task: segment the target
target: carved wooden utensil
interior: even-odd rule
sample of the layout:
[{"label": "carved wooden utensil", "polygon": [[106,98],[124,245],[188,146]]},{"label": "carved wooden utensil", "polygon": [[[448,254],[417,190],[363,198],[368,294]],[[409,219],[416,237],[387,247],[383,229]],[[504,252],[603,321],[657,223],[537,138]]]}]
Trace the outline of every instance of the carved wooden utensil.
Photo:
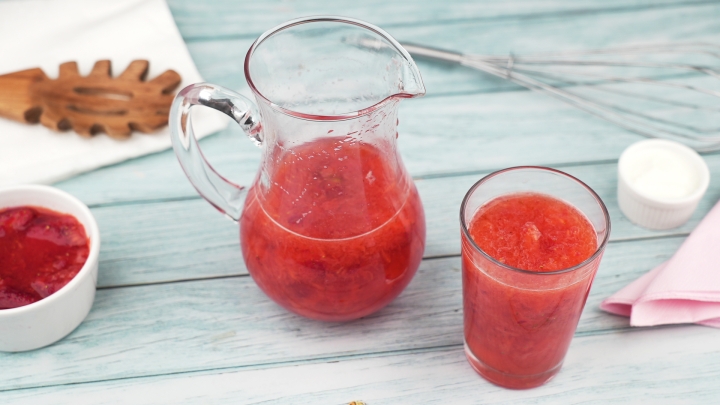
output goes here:
[{"label": "carved wooden utensil", "polygon": [[41,123],[45,126],[57,131],[73,129],[81,135],[87,137],[103,132],[114,138],[126,139],[135,130],[148,134],[167,124],[169,110],[174,96],[173,91],[181,81],[180,75],[174,71],[168,70],[150,81],[144,81],[149,65],[147,60],[135,60],[116,78],[111,77],[111,64],[108,59],[96,62],[89,76],[80,76],[76,62],[67,62],[60,65],[58,79],[49,79],[41,69],[37,68],[20,71],[0,76],[0,116],[26,123]]}]

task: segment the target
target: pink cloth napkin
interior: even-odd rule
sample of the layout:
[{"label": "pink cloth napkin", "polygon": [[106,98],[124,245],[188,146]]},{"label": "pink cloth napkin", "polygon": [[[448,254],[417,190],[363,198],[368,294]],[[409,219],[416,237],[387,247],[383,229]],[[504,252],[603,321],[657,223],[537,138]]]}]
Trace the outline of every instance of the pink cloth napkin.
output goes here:
[{"label": "pink cloth napkin", "polygon": [[616,314],[630,317],[630,326],[650,326],[663,324],[694,323],[720,328],[720,203],[717,203],[681,246],[671,259],[652,270],[602,302],[600,306],[603,310]]}]

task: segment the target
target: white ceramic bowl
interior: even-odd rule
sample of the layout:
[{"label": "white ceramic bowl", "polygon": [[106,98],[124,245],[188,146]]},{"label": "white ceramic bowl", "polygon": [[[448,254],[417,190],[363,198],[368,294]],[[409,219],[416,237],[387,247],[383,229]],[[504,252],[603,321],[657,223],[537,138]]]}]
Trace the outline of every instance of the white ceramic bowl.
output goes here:
[{"label": "white ceramic bowl", "polygon": [[[660,230],[673,228],[683,225],[692,215],[709,185],[710,175],[708,167],[703,158],[690,148],[677,142],[658,139],[649,139],[634,143],[623,152],[618,162],[618,202],[622,212],[632,222],[649,229]],[[694,173],[695,183],[688,194],[680,198],[661,198],[649,195],[633,185],[629,167],[650,150],[660,150],[664,153],[674,154],[680,161],[684,162],[684,169]]]},{"label": "white ceramic bowl", "polygon": [[84,227],[90,243],[90,251],[87,261],[75,277],[59,291],[41,300],[26,306],[10,309],[0,310],[0,351],[13,352],[32,350],[49,345],[68,335],[85,319],[93,303],[96,289],[100,238],[97,224],[88,207],[76,198],[65,192],[49,186],[28,185],[0,188],[0,209],[15,206],[38,206],[74,216]]}]

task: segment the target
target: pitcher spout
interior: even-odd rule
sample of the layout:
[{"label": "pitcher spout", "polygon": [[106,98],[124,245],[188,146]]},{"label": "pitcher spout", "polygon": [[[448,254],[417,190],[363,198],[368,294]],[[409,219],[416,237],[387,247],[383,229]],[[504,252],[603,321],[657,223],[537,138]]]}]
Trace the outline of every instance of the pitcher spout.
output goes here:
[{"label": "pitcher spout", "polygon": [[425,96],[426,90],[423,82],[418,67],[407,51],[398,43],[394,39],[390,38],[395,44],[398,57],[401,58],[401,67],[398,72],[398,92],[393,96],[401,98],[410,98]]},{"label": "pitcher spout", "polygon": [[249,50],[245,62],[245,74],[251,88],[256,95],[270,106],[283,113],[305,119],[318,120],[338,120],[352,118],[374,109],[389,99],[418,97],[425,94],[425,88],[419,71],[411,56],[398,42],[382,29],[359,20],[332,16],[302,18],[288,22],[269,31],[258,39]]},{"label": "pitcher spout", "polygon": [[368,32],[364,32],[359,35],[344,38],[345,42],[356,46],[361,49],[381,55],[388,59],[388,66],[394,66],[394,69],[387,69],[397,75],[397,81],[387,88],[390,90],[396,90],[395,94],[388,94],[388,97],[410,98],[423,96],[426,92],[419,69],[409,53],[403,46],[387,33],[381,29],[370,24],[362,23],[368,28]]},{"label": "pitcher spout", "polygon": [[[408,98],[420,97],[426,94],[426,90],[419,71],[414,61],[408,53],[406,63],[402,72],[401,81],[402,92],[395,95],[399,97]],[[402,49],[403,52],[407,54],[406,50]]]}]

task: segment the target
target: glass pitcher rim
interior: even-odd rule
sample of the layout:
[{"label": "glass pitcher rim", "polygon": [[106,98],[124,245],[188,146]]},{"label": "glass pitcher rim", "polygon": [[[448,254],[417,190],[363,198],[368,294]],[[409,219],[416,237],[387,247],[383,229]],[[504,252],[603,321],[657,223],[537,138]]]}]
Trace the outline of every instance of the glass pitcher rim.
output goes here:
[{"label": "glass pitcher rim", "polygon": [[372,31],[381,36],[390,43],[397,52],[401,54],[404,59],[415,65],[414,61],[409,53],[403,46],[384,30],[374,25],[358,19],[333,15],[319,15],[315,16],[302,17],[287,21],[266,31],[255,40],[246,54],[244,62],[244,73],[248,84],[252,92],[261,100],[265,102],[272,108],[284,114],[301,119],[315,121],[340,121],[354,119],[371,113],[383,107],[392,100],[399,98],[411,98],[425,95],[425,87],[420,78],[420,86],[422,91],[416,94],[404,93],[393,94],[366,108],[338,115],[322,115],[303,113],[282,107],[268,98],[257,89],[250,73],[250,60],[255,51],[265,40],[282,31],[298,25],[317,22],[335,22],[355,25]]}]

